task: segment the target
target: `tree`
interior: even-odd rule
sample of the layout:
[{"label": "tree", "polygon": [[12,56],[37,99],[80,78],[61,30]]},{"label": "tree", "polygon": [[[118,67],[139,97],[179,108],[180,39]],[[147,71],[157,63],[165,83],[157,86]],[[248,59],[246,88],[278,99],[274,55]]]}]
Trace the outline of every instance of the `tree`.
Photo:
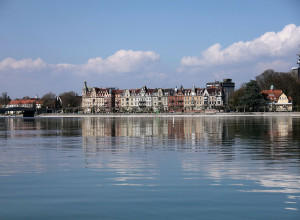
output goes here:
[{"label": "tree", "polygon": [[22,100],[28,100],[32,99],[28,96],[26,96],[22,98],[24,99]]},{"label": "tree", "polygon": [[42,103],[43,101],[42,107],[44,108],[48,108],[50,107],[55,108],[56,106],[56,95],[54,93],[50,92],[46,94],[42,97]]},{"label": "tree", "polygon": [[68,92],[67,92],[60,94],[60,97],[62,108],[68,111],[70,111],[72,108],[73,112],[76,108],[78,110],[81,105],[81,97],[76,93],[72,91]]},{"label": "tree", "polygon": [[291,96],[293,86],[295,85],[297,81],[293,75],[288,72],[275,72],[274,70],[270,69],[269,70],[265,70],[263,73],[258,76],[256,76],[256,80],[259,86],[262,90],[269,90],[272,85],[273,85],[275,89],[279,89],[283,91],[287,96]]},{"label": "tree", "polygon": [[296,76],[288,72],[275,72],[274,70],[270,69],[269,70],[265,70],[263,73],[256,77],[259,86],[262,90],[266,90],[270,89],[271,85],[273,85],[275,89],[278,89],[283,91],[288,97],[292,97],[294,108],[295,109],[299,108],[300,110],[300,79]]},{"label": "tree", "polygon": [[3,92],[0,98],[0,105],[3,105],[5,108],[6,106],[11,100],[7,93],[8,92]]},{"label": "tree", "polygon": [[246,83],[245,88],[245,94],[241,97],[240,104],[240,105],[244,106],[247,110],[252,111],[257,111],[261,106],[265,105],[265,102],[261,94],[261,91],[258,85],[257,81],[253,80],[249,81],[251,82]]},{"label": "tree", "polygon": [[235,91],[234,92],[232,95],[230,101],[229,99],[229,104],[230,108],[236,110],[234,111],[239,110],[241,109],[239,109],[240,105],[241,97],[245,95],[246,85],[243,83],[239,89]]}]

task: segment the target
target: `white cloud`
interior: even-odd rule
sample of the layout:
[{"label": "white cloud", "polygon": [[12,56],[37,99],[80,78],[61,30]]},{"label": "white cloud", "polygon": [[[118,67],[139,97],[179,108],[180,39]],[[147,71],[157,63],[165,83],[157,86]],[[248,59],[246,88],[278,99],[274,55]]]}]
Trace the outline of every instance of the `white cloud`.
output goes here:
[{"label": "white cloud", "polygon": [[12,69],[15,70],[21,70],[25,69],[31,71],[35,70],[39,70],[43,69],[47,67],[47,64],[40,58],[38,58],[34,60],[29,58],[20,60],[16,60],[12,58],[6,58],[0,62],[0,71]]},{"label": "white cloud", "polygon": [[293,24],[288,24],[290,25],[285,26],[282,31],[276,33],[274,32],[268,32],[257,38],[251,41],[242,42],[242,41],[234,43],[223,50],[221,44],[215,44],[210,47],[205,51],[203,52],[201,57],[193,56],[186,56],[181,59],[181,65],[187,67],[192,67],[207,66],[228,64],[232,64],[247,61],[254,61],[262,57],[270,57],[270,58],[286,56],[297,48],[300,41],[300,27]]},{"label": "white cloud", "polygon": [[150,51],[141,51],[123,50],[119,50],[114,54],[110,56],[105,59],[98,57],[89,59],[86,64],[80,66],[80,72],[86,73],[93,72],[98,74],[113,73],[123,73],[134,72],[139,70],[144,69],[156,62],[160,57],[157,53]]},{"label": "white cloud", "polygon": [[259,72],[263,72],[264,70],[271,69],[278,71],[283,71],[283,72],[290,69],[293,64],[290,62],[286,62],[282,60],[275,60],[277,61],[269,62],[261,62],[257,63],[256,68]]}]

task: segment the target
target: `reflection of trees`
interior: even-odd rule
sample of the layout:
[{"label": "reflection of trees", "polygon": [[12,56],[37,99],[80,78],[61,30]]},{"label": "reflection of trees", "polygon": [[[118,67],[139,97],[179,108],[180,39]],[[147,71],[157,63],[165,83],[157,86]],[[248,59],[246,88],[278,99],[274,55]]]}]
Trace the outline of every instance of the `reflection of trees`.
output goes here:
[{"label": "reflection of trees", "polygon": [[235,119],[235,123],[233,124],[235,132],[235,136],[241,140],[241,145],[245,146],[244,149],[255,159],[273,160],[276,159],[299,158],[299,136],[295,134],[300,132],[299,127],[293,126],[293,120],[297,120],[299,125],[299,119],[288,117],[277,117],[240,117]]},{"label": "reflection of trees", "polygon": [[[24,137],[30,137],[59,136],[67,136],[72,137],[77,136],[81,136],[81,118],[38,118],[34,119],[16,118],[0,118],[0,122],[1,126],[0,130],[7,131],[2,133],[11,138],[15,136]],[[2,134],[0,137],[3,137]]]}]

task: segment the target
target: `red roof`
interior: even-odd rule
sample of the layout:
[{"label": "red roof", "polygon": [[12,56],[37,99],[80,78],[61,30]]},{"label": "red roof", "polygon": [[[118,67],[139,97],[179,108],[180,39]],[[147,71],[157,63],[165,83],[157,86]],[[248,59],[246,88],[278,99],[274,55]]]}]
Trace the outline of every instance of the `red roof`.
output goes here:
[{"label": "red roof", "polygon": [[124,90],[114,90],[113,93],[118,94],[120,94],[124,92]]},{"label": "red roof", "polygon": [[42,102],[38,100],[32,99],[28,100],[14,100],[9,102],[8,105],[13,105],[28,104],[34,104],[34,103],[38,104],[42,104]]},{"label": "red roof", "polygon": [[265,95],[266,99],[271,100],[277,100],[282,93],[282,90],[263,90],[261,93]]}]

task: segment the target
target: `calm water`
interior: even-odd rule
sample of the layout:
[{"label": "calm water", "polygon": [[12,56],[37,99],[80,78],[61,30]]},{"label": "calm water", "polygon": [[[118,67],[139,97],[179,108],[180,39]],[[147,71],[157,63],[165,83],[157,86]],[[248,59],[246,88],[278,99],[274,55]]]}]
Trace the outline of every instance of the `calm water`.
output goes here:
[{"label": "calm water", "polygon": [[227,219],[300,219],[300,117],[242,117],[230,118],[204,117],[202,118],[97,118],[42,118],[34,119],[12,118],[0,118],[0,220],[23,219],[131,219]]}]

